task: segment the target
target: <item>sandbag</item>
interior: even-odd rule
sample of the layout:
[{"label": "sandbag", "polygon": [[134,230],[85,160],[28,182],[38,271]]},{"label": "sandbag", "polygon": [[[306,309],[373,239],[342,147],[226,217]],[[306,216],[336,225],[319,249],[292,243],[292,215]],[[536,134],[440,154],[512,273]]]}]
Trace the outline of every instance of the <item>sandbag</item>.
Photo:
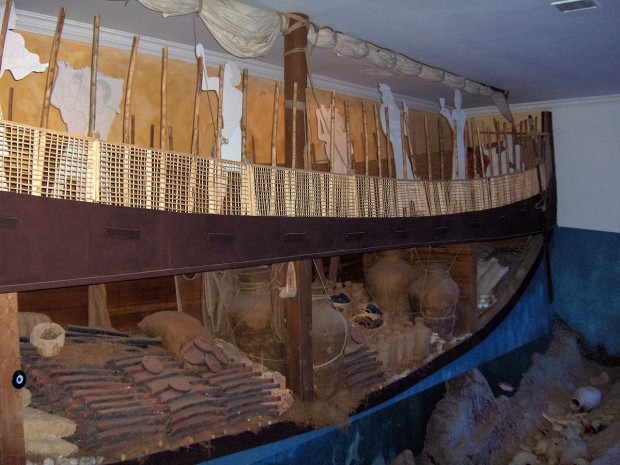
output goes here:
[{"label": "sandbag", "polygon": [[203,325],[195,318],[185,313],[174,311],[162,311],[150,315],[144,318],[137,326],[149,337],[160,337],[164,346],[169,352],[182,359],[185,350],[192,345],[194,340],[198,338],[205,340],[209,345],[213,342]]}]

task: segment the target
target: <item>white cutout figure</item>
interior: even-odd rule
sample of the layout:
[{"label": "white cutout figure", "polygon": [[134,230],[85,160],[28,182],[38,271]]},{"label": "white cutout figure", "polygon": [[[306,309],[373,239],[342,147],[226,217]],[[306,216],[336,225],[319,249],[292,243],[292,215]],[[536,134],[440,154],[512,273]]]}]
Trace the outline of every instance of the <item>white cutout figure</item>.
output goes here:
[{"label": "white cutout figure", "polygon": [[[389,86],[381,82],[379,89],[381,96],[382,105],[380,107],[380,117],[383,133],[387,134],[385,111],[386,107],[388,110],[390,137],[396,172],[396,178],[404,179],[402,142],[400,110],[396,104],[394,97]],[[413,179],[413,175],[410,164],[407,162],[407,175],[408,179]]]},{"label": "white cutout figure", "polygon": [[[240,122],[242,115],[243,93],[237,87],[241,81],[240,71],[233,62],[227,61],[224,67],[224,71],[222,120],[223,124],[222,129],[222,142],[221,155],[222,159],[234,161],[241,161],[241,131]],[[213,91],[219,94],[219,77],[208,77],[206,63],[204,47],[200,43],[196,45],[196,55],[203,58],[203,70],[202,91]]]},{"label": "white cutout figure", "polygon": [[[62,119],[66,126],[69,133],[84,135],[88,132],[90,101],[90,68],[86,67],[78,69],[71,68],[66,62],[58,62],[58,72],[51,96],[50,103],[60,110]],[[87,160],[83,145],[69,142],[58,159],[55,169],[54,184],[54,195],[63,198],[76,198],[82,200],[86,197],[86,176]],[[98,72],[97,77],[95,127],[98,136],[102,141],[107,139],[114,118],[120,110],[119,106],[122,94],[123,79],[108,77]],[[106,169],[102,168],[102,182],[105,183],[108,178]],[[74,189],[74,193],[69,192]]]},{"label": "white cutout figure", "polygon": [[[58,73],[51,96],[50,103],[60,110],[62,120],[67,126],[67,131],[74,134],[85,135],[88,129],[90,88],[90,67],[76,69],[72,68],[65,62],[60,61],[58,65]],[[114,118],[120,110],[119,106],[122,95],[123,79],[109,77],[97,72],[96,112],[95,119],[95,129],[102,140],[106,140]]]},{"label": "white cutout figure", "polygon": [[[28,51],[25,46],[25,41],[22,35],[12,31],[16,25],[15,5],[13,4],[11,9],[5,42],[2,61],[2,67],[0,71],[0,76],[2,76],[5,70],[11,71],[14,79],[19,80],[23,78],[32,72],[43,72],[47,67],[48,63],[40,63],[39,56]],[[3,17],[6,5],[6,1],[0,2],[0,17]]]},{"label": "white cutout figure", "polygon": [[334,112],[334,153],[330,155],[331,145],[331,136],[330,132],[331,124],[331,105],[326,107],[322,103],[316,111],[317,121],[317,138],[326,143],[324,148],[326,157],[331,162],[331,172],[339,174],[345,174],[348,172],[347,167],[347,147],[346,134],[344,126],[344,121],[337,107]]},{"label": "white cutout figure", "polygon": [[[446,118],[450,125],[451,131],[455,131],[454,127],[456,123],[457,157],[453,157],[452,174],[452,179],[466,179],[467,175],[466,170],[466,158],[464,140],[464,132],[467,117],[465,111],[461,109],[462,101],[462,95],[457,88],[454,92],[454,102],[455,108],[451,109],[445,106],[445,99],[440,97],[440,114]],[[458,178],[457,176],[458,169]]]}]

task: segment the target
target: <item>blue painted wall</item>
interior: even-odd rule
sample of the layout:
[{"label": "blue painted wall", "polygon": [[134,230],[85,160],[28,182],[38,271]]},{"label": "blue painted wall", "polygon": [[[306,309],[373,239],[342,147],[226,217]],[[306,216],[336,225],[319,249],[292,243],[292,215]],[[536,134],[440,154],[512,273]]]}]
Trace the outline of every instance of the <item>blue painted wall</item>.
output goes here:
[{"label": "blue painted wall", "polygon": [[[620,356],[620,233],[563,227],[556,230],[551,243],[551,253],[555,295],[554,310],[571,328],[583,335],[587,344],[592,347],[602,345],[611,355]],[[608,213],[614,215],[617,211]]]}]

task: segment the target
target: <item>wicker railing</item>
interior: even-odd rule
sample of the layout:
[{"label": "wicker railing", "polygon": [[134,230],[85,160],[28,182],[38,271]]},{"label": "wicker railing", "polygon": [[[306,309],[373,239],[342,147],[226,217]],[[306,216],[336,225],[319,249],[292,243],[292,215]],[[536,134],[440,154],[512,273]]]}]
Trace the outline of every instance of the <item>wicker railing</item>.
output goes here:
[{"label": "wicker railing", "polygon": [[127,145],[102,142],[95,139],[35,128],[0,120],[0,190],[33,195],[98,203],[178,212],[265,216],[315,217],[387,217],[440,215],[482,210],[507,205],[539,194],[544,174],[534,169],[501,176],[458,181],[412,181],[356,175],[343,175],[233,162]]}]

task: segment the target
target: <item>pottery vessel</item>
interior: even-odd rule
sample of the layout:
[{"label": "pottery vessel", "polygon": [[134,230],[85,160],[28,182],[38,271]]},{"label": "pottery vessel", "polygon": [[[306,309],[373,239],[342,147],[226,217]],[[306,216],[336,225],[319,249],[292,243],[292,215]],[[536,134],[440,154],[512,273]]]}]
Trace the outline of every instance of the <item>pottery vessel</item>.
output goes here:
[{"label": "pottery vessel", "polygon": [[577,411],[588,412],[595,408],[600,404],[601,398],[601,392],[597,389],[591,386],[585,386],[578,389],[574,392],[570,402],[570,406],[573,411]]},{"label": "pottery vessel", "polygon": [[30,343],[35,346],[39,355],[46,357],[58,355],[65,342],[65,330],[58,324],[51,322],[44,322],[35,325],[30,335]]},{"label": "pottery vessel", "polygon": [[422,273],[409,289],[409,294],[414,312],[423,318],[425,325],[445,339],[451,337],[454,327],[455,314],[460,292],[459,287],[449,274],[448,260],[432,260],[424,263]]},{"label": "pottery vessel", "polygon": [[414,360],[419,361],[424,359],[430,353],[430,343],[432,335],[432,330],[425,325],[422,317],[418,317],[415,319],[414,332],[414,343],[412,356]]},{"label": "pottery vessel", "polygon": [[377,252],[378,261],[369,269],[366,278],[366,286],[372,300],[385,312],[390,315],[392,322],[403,322],[408,319],[411,311],[409,301],[409,289],[418,276],[418,271],[401,258],[401,251],[397,250]]},{"label": "pottery vessel", "polygon": [[233,329],[236,345],[253,359],[259,361],[271,369],[278,370],[283,369],[284,357],[284,343],[275,339],[271,326],[272,313],[270,282],[270,271],[268,267],[259,267],[239,271],[239,292],[232,302],[229,308],[229,318]]}]

